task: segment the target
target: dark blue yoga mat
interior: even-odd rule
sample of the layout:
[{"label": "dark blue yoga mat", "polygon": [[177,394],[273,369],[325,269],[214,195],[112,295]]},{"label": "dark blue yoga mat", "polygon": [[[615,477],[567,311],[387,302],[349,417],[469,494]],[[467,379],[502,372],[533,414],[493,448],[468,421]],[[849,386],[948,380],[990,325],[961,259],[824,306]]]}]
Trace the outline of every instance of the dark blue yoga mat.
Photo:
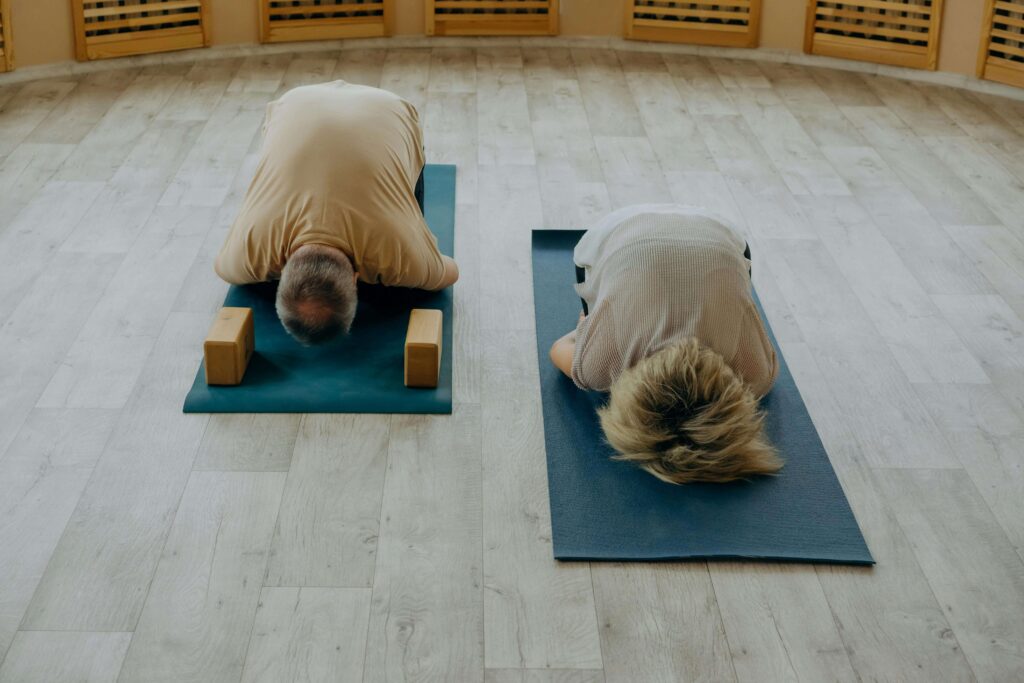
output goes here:
[{"label": "dark blue yoga mat", "polygon": [[555,340],[575,326],[581,306],[574,289],[575,278],[572,250],[584,231],[533,231],[534,296],[554,551],[557,560],[595,560],[748,559],[873,565],[873,560],[799,392],[771,332],[780,360],[779,376],[773,390],[763,399],[769,436],[787,463],[779,475],[731,484],[668,485],[630,464],[611,460],[614,451],[604,441],[595,408],[604,403],[607,395],[581,391],[548,361],[548,350]]},{"label": "dark blue yoga mat", "polygon": [[[358,311],[350,334],[318,347],[304,347],[287,335],[274,310],[276,282],[255,285],[231,287],[223,305],[253,308],[257,346],[241,384],[234,387],[207,386],[202,364],[184,403],[184,412],[237,413],[420,413],[451,414],[452,410],[452,293],[450,288],[439,293],[360,284]],[[435,389],[405,388],[403,381],[404,344],[410,311],[417,307],[443,310],[443,350],[439,386]],[[428,165],[424,174],[425,189],[424,214],[443,254],[454,254],[455,167],[450,165]]]}]

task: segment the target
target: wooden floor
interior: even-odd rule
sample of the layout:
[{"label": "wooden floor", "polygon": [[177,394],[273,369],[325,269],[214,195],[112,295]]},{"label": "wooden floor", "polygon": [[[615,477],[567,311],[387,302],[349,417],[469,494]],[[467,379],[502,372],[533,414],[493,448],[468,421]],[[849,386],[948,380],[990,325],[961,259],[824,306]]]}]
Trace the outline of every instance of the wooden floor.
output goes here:
[{"label": "wooden floor", "polygon": [[[0,681],[461,681],[589,683],[595,681],[1024,681],[1024,104],[932,86],[787,65],[589,49],[447,48],[301,53],[100,72],[80,77],[0,86]],[[878,564],[874,569],[760,564],[557,564],[552,554],[532,311],[529,236],[533,228],[583,227],[613,207],[647,201],[701,204],[735,219],[752,243],[755,284]],[[183,415],[180,407],[199,360],[201,342],[226,289],[210,266],[253,173],[264,104],[293,86],[339,78],[388,88],[410,99],[421,111],[430,161],[459,164],[454,412],[453,416]]]}]

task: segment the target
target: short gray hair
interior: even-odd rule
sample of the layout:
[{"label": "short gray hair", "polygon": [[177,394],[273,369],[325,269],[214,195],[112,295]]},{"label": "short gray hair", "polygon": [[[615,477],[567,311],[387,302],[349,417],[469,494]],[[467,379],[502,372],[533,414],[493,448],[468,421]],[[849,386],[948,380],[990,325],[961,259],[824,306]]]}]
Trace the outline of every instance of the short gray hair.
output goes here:
[{"label": "short gray hair", "polygon": [[357,289],[354,279],[355,271],[349,258],[338,250],[309,244],[295,252],[287,261],[282,271],[276,298],[276,310],[286,330],[303,345],[311,345],[323,343],[350,329],[357,308]]}]

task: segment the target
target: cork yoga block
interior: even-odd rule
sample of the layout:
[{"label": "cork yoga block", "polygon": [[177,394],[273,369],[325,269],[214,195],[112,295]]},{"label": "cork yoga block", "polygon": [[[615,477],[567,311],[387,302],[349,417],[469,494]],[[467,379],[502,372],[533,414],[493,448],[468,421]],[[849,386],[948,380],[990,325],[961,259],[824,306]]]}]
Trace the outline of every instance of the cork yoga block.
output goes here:
[{"label": "cork yoga block", "polygon": [[412,309],[405,343],[404,362],[404,382],[406,387],[437,388],[442,355],[442,311],[430,309]]},{"label": "cork yoga block", "polygon": [[236,385],[241,382],[255,347],[253,314],[251,308],[224,307],[220,311],[204,343],[204,351],[206,382],[210,385]]}]

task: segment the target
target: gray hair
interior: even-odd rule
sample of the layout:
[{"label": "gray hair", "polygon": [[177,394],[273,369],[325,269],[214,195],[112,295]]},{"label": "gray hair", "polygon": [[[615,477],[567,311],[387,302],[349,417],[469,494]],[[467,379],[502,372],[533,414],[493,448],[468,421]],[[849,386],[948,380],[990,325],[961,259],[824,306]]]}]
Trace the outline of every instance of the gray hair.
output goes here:
[{"label": "gray hair", "polygon": [[276,298],[276,311],[288,333],[305,346],[327,342],[340,333],[348,333],[355,315],[357,303],[357,289],[354,279],[355,274],[351,261],[340,251],[315,245],[308,245],[297,250],[287,261],[282,271]]}]

